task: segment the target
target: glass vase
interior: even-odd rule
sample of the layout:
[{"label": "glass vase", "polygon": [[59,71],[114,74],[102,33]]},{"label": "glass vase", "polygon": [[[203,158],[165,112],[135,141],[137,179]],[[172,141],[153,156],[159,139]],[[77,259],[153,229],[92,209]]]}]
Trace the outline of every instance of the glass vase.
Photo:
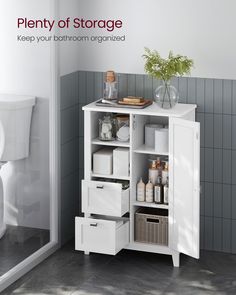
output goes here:
[{"label": "glass vase", "polygon": [[179,98],[179,94],[176,88],[170,84],[170,81],[163,81],[161,86],[158,87],[155,91],[155,101],[158,105],[159,106],[164,109],[169,109],[174,107],[178,102]]}]

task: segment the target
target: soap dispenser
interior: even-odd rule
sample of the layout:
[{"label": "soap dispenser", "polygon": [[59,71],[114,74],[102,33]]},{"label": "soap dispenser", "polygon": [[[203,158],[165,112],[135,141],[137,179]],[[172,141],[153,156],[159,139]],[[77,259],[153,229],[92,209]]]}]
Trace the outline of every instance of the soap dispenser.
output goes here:
[{"label": "soap dispenser", "polygon": [[156,184],[159,172],[157,167],[157,163],[156,160],[152,160],[152,161],[149,168],[149,179],[154,186]]}]

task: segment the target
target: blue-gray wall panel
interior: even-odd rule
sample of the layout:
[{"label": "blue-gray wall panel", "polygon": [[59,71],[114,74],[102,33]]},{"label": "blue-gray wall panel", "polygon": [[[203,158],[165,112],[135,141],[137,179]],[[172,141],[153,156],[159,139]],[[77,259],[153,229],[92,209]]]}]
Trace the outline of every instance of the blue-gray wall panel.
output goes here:
[{"label": "blue-gray wall panel", "polygon": [[214,161],[213,170],[214,176],[213,181],[216,183],[222,183],[223,177],[223,172],[222,168],[223,164],[223,156],[222,149],[214,149],[213,152]]},{"label": "blue-gray wall panel", "polygon": [[213,249],[216,251],[222,251],[222,219],[220,218],[214,218],[213,221]]},{"label": "blue-gray wall panel", "polygon": [[231,235],[232,239],[232,253],[236,254],[236,233],[235,235],[236,231],[236,220],[234,220],[236,219],[232,220],[232,231]]},{"label": "blue-gray wall panel", "polygon": [[213,206],[213,211],[214,217],[222,218],[222,213],[223,195],[223,190],[222,192],[223,187],[222,184],[218,183],[214,183],[214,189],[213,196],[214,194]]},{"label": "blue-gray wall panel", "polygon": [[230,80],[223,80],[223,113],[226,114],[232,114],[232,81]]},{"label": "blue-gray wall panel", "polygon": [[231,149],[232,147],[232,116],[230,115],[223,115],[223,148],[226,149]]},{"label": "blue-gray wall panel", "polygon": [[226,252],[230,253],[232,249],[232,220],[230,219],[223,219],[222,230],[223,234],[222,241],[222,249],[225,253]]},{"label": "blue-gray wall panel", "polygon": [[236,80],[232,81],[232,114],[236,115],[236,81],[234,81]]},{"label": "blue-gray wall panel", "polygon": [[231,150],[227,150],[223,149],[223,183],[227,184],[231,184],[232,182],[232,152]]},{"label": "blue-gray wall panel", "polygon": [[136,87],[135,91],[135,95],[140,97],[144,97],[144,76],[142,75],[135,75],[135,83]]},{"label": "blue-gray wall panel", "polygon": [[214,118],[213,114],[208,113],[206,114],[205,115],[205,147],[212,148],[213,148],[214,144]]},{"label": "blue-gray wall panel", "polygon": [[209,148],[205,148],[205,159],[204,163],[205,173],[205,179],[203,179],[207,182],[213,182],[214,174],[214,164],[213,166],[214,160],[214,155],[213,151],[215,150]]},{"label": "blue-gray wall panel", "polygon": [[222,114],[223,110],[223,81],[219,79],[215,79],[217,80],[214,80],[214,110],[213,110],[215,114]]},{"label": "blue-gray wall panel", "polygon": [[214,94],[213,79],[206,79],[205,82],[205,112],[209,113],[213,113],[214,99]]},{"label": "blue-gray wall panel", "polygon": [[205,216],[204,223],[205,221],[204,232],[204,249],[209,250],[213,250],[213,238],[214,234],[213,219],[214,218]]}]

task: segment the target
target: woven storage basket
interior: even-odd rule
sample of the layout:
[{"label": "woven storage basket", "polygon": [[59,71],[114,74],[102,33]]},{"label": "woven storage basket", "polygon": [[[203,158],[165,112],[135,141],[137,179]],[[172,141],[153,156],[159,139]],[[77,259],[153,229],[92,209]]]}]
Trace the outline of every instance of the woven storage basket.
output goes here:
[{"label": "woven storage basket", "polygon": [[151,208],[141,208],[136,211],[135,216],[135,241],[139,242],[157,244],[164,245],[168,245],[168,211],[166,210]]}]

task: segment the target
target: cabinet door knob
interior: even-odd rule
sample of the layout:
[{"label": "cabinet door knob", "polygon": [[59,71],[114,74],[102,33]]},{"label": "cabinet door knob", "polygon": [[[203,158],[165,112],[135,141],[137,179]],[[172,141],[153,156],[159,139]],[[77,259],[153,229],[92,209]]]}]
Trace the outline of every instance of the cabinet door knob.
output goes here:
[{"label": "cabinet door knob", "polygon": [[96,223],[90,223],[90,226],[97,227],[98,224]]},{"label": "cabinet door knob", "polygon": [[99,185],[95,187],[98,189],[103,189],[105,187],[103,185]]}]

